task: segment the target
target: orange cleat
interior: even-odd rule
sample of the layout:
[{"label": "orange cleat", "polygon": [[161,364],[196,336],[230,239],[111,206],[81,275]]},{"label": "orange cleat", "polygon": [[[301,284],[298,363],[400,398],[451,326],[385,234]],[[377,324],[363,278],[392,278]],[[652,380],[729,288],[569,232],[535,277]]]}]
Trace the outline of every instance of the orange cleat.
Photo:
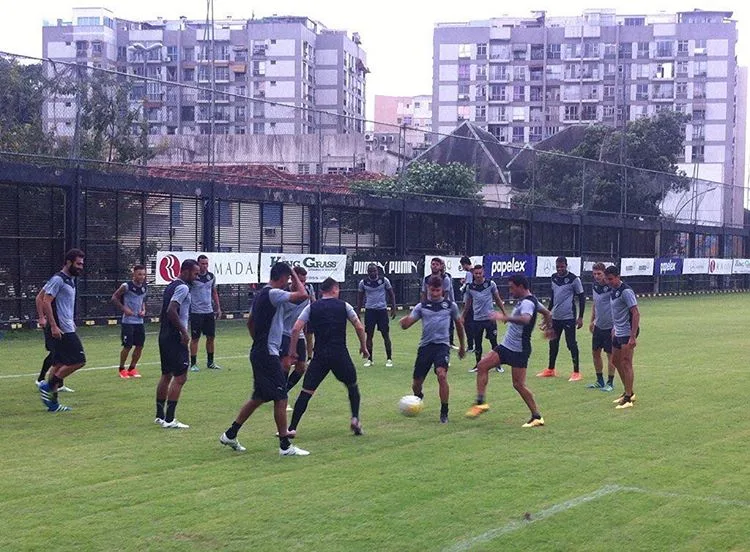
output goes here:
[{"label": "orange cleat", "polygon": [[549,378],[552,377],[557,377],[556,369],[552,368],[548,368],[538,373],[537,372],[537,377]]}]

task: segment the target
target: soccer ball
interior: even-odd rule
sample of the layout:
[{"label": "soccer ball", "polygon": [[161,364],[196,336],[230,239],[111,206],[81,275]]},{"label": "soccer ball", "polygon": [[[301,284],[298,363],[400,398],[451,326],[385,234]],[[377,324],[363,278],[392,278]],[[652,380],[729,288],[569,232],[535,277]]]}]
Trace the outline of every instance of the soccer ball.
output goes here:
[{"label": "soccer ball", "polygon": [[399,410],[404,416],[411,417],[417,416],[423,409],[423,405],[422,401],[419,397],[412,395],[408,395],[401,398],[399,402]]}]

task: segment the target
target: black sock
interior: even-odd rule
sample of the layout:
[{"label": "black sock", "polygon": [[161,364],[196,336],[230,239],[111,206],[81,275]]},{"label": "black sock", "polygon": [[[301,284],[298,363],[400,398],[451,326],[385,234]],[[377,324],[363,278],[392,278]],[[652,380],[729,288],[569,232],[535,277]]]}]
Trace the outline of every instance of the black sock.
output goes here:
[{"label": "black sock", "polygon": [[614,375],[610,376],[608,376],[607,381],[607,385],[613,386],[614,380]]},{"label": "black sock", "polygon": [[538,412],[534,412],[536,413],[532,413],[532,419],[541,419],[542,417],[540,413]]},{"label": "black sock", "polygon": [[360,395],[357,383],[347,387],[352,417],[359,418],[360,399]]},{"label": "black sock", "polygon": [[601,373],[597,373],[596,375],[597,379],[597,383],[598,383],[603,386],[604,384],[603,374]]},{"label": "black sock", "polygon": [[239,430],[240,430],[242,424],[238,423],[239,422],[234,421],[229,429],[228,428],[225,432],[226,437],[230,439],[235,439]]},{"label": "black sock", "polygon": [[125,370],[124,364],[120,364],[118,368],[118,371],[121,371]]},{"label": "black sock", "polygon": [[157,399],[156,402],[156,418],[163,420],[165,417],[164,405],[164,401],[161,401]]},{"label": "black sock", "polygon": [[476,404],[484,404],[485,402],[485,398],[483,394],[478,394]]},{"label": "black sock", "polygon": [[281,437],[280,435],[279,439],[280,443],[280,448],[283,450],[288,450],[291,445],[291,443],[289,437],[285,436]]},{"label": "black sock", "polygon": [[50,379],[50,386],[53,391],[55,391],[61,387],[64,383],[63,379],[60,378],[55,375],[53,375]]},{"label": "black sock", "polygon": [[423,400],[424,396],[425,395],[421,392],[417,393],[415,393],[415,397],[416,396],[421,400]]},{"label": "black sock", "polygon": [[191,366],[196,364],[197,360],[197,356],[196,355],[192,355],[190,356],[191,362]]},{"label": "black sock", "polygon": [[37,381],[44,381],[50,368],[52,365],[52,352],[45,357],[43,362],[41,370]]},{"label": "black sock", "polygon": [[293,371],[290,375],[287,382],[287,391],[292,390],[297,383],[302,379],[303,373],[295,371]]},{"label": "black sock", "polygon": [[214,353],[210,352],[212,353],[207,353],[208,365],[208,366],[212,366],[214,363]]},{"label": "black sock", "polygon": [[312,397],[310,394],[303,391],[298,397],[294,405],[291,423],[289,425],[289,430],[296,430],[302,416],[306,410],[309,402]]},{"label": "black sock", "polygon": [[174,400],[168,400],[167,403],[166,417],[163,419],[167,422],[172,422],[175,417],[175,412],[178,401]]},{"label": "black sock", "polygon": [[442,416],[446,416],[448,415],[449,407],[448,403],[441,403],[441,410],[440,414],[442,418]]}]

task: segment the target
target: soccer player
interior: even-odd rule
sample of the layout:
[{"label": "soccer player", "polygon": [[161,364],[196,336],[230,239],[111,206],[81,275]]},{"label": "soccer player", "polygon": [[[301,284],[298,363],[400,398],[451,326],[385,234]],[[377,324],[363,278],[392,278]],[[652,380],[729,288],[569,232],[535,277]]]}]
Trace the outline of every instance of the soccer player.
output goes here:
[{"label": "soccer player", "polygon": [[[293,360],[288,356],[292,329],[304,308],[310,304],[312,300],[310,296],[311,288],[306,284],[307,270],[301,266],[296,266],[292,269],[309,296],[303,301],[283,303],[284,312],[282,336],[279,352],[282,363],[282,368],[287,377],[287,391],[291,390],[301,379],[305,372],[307,355],[307,347],[304,331],[300,333],[299,339],[296,350],[297,358]],[[296,291],[292,284],[289,291]],[[293,363],[294,370],[290,371]],[[291,410],[287,406],[287,411]]]},{"label": "soccer player", "polygon": [[49,326],[49,332],[54,341],[52,365],[49,371],[48,381],[44,381],[38,386],[43,404],[47,407],[49,412],[63,412],[71,409],[58,403],[57,393],[64,384],[64,379],[86,364],[86,359],[83,346],[77,333],[74,318],[76,287],[76,278],[83,273],[85,254],[79,249],[70,249],[65,256],[65,263],[61,271],[52,276],[44,286],[44,296],[42,306],[44,315]]},{"label": "soccer player", "polygon": [[639,333],[640,315],[635,294],[631,288],[621,280],[619,268],[615,266],[610,266],[605,269],[606,280],[611,290],[611,305],[613,321],[613,330],[612,345],[613,349],[612,360],[621,378],[624,388],[624,393],[614,401],[617,409],[625,409],[634,407],[635,397],[633,389],[634,376],[633,365],[633,356],[637,337]]},{"label": "soccer player", "polygon": [[320,286],[321,298],[304,309],[293,328],[289,350],[290,356],[294,359],[299,333],[306,323],[315,337],[314,354],[304,378],[301,392],[296,400],[288,433],[294,436],[299,423],[312,397],[330,371],[337,379],[346,386],[351,410],[350,428],[356,437],[363,434],[361,423],[359,419],[360,398],[356,370],[346,344],[347,321],[353,325],[360,343],[360,352],[363,358],[369,358],[364,328],[352,306],[339,298],[340,287],[337,281],[329,277]]},{"label": "soccer player", "polygon": [[[45,342],[45,350],[48,352],[43,361],[41,369],[36,382],[37,388],[47,379],[47,375],[53,363],[54,357],[54,346],[56,341],[52,336],[50,332],[50,327],[47,321],[43,306],[45,292],[43,287],[35,298],[35,304],[37,312],[38,325],[43,331]],[[74,390],[62,384],[57,390],[59,392],[74,392]]]},{"label": "soccer player", "polygon": [[[121,323],[121,333],[122,349],[120,354],[119,377],[125,379],[142,377],[137,368],[137,364],[140,359],[145,341],[145,333],[144,322],[147,286],[146,288],[146,270],[144,265],[137,264],[132,268],[132,281],[123,283],[113,294],[111,300],[119,310],[123,312]],[[125,370],[125,363],[132,347],[133,351],[129,368]]]},{"label": "soccer player", "polygon": [[[552,313],[553,327],[555,334],[549,343],[549,361],[548,368],[537,374],[538,377],[556,377],[557,373],[555,368],[561,335],[565,334],[566,344],[571,354],[573,365],[573,372],[568,381],[573,382],[581,380],[578,345],[576,339],[576,329],[582,328],[585,305],[585,296],[580,278],[567,270],[567,258],[561,256],[556,259],[556,273],[551,278],[551,296],[549,309]],[[578,314],[576,317],[576,308],[573,300],[578,297]]]},{"label": "soccer player", "polygon": [[367,349],[370,353],[370,357],[366,360],[364,367],[372,367],[373,338],[376,326],[383,338],[387,358],[385,367],[392,367],[392,345],[389,332],[389,316],[387,306],[387,295],[391,305],[390,319],[396,318],[396,308],[395,295],[390,281],[387,277],[379,275],[377,264],[370,263],[367,270],[368,276],[359,282],[358,291],[358,313],[365,307],[365,329],[367,340]]},{"label": "soccer player", "polygon": [[[255,296],[247,326],[253,341],[250,353],[250,360],[253,372],[254,386],[251,397],[241,408],[234,422],[219,438],[219,442],[239,452],[246,450],[237,439],[237,433],[245,422],[259,406],[271,400],[274,404],[274,416],[280,442],[279,455],[284,456],[307,456],[309,452],[291,444],[287,423],[287,381],[282,368],[279,349],[282,337],[284,310],[280,308],[283,303],[304,301],[308,296],[307,292],[298,277],[286,263],[278,262],[271,267],[269,283]],[[292,341],[296,352],[296,338],[301,328],[297,328],[292,335]],[[291,276],[293,291],[286,291]]]},{"label": "soccer player", "polygon": [[[463,314],[464,321],[471,313],[473,314],[474,348],[476,363],[481,360],[483,347],[483,334],[489,340],[492,349],[497,348],[497,324],[493,314],[495,304],[504,313],[503,302],[499,294],[496,284],[491,280],[485,279],[483,265],[476,265],[473,270],[473,281],[467,288]],[[468,371],[476,372],[476,366]]]},{"label": "soccer player", "polygon": [[[472,275],[473,266],[469,257],[463,256],[460,260],[461,266],[465,273],[461,289],[462,296],[464,303],[467,299],[467,289],[473,280],[473,273]],[[467,342],[467,352],[472,352],[474,348],[473,321],[473,310],[470,310],[464,314],[464,326]]]},{"label": "soccer player", "polygon": [[195,259],[187,259],[182,262],[179,278],[171,282],[164,291],[160,319],[159,348],[161,368],[161,376],[156,389],[156,414],[155,423],[166,429],[188,429],[189,425],[179,422],[175,417],[175,412],[182,388],[187,381],[188,361],[188,345],[189,341],[188,324],[191,301],[190,286],[198,276],[199,266]]},{"label": "soccer player", "polygon": [[431,274],[425,277],[422,284],[420,298],[420,302],[426,301],[427,297],[427,283],[431,277],[436,276],[441,278],[443,289],[443,296],[450,301],[454,301],[452,281],[449,275],[445,273],[445,265],[442,259],[438,257],[431,258]]},{"label": "soccer player", "polygon": [[450,353],[449,334],[450,320],[455,320],[459,338],[458,356],[462,359],[465,355],[465,332],[457,304],[444,300],[442,281],[438,275],[428,280],[428,300],[416,305],[409,315],[400,320],[400,326],[405,330],[422,319],[422,333],[414,366],[412,388],[413,394],[422,399],[423,382],[432,367],[438,379],[440,402],[441,400],[440,423],[447,423],[449,410],[449,387],[447,377]]},{"label": "soccer player", "polygon": [[[590,324],[589,328],[592,335],[592,352],[597,381],[587,386],[588,388],[597,389],[607,392],[613,391],[615,370],[615,366],[612,362],[612,330],[613,326],[611,304],[611,290],[607,284],[604,271],[606,267],[603,263],[596,263],[593,267],[594,282],[592,288],[592,295],[593,299]],[[602,349],[606,353],[608,364],[608,378],[605,384],[603,373],[603,368]]]},{"label": "soccer player", "polygon": [[501,311],[493,311],[493,317],[508,324],[505,336],[501,344],[482,358],[478,365],[477,382],[477,403],[467,411],[466,416],[474,418],[490,409],[484,398],[488,381],[488,373],[491,368],[500,364],[505,364],[511,366],[513,386],[525,402],[531,413],[531,419],[521,427],[528,428],[543,426],[544,422],[536,404],[532,393],[526,386],[526,371],[531,350],[531,335],[539,312],[545,318],[541,328],[546,329],[552,325],[551,313],[530,293],[527,277],[517,274],[509,277],[509,292],[517,300],[510,317]]},{"label": "soccer player", "polygon": [[199,274],[190,288],[191,300],[190,323],[191,332],[190,353],[191,371],[198,372],[197,355],[201,334],[206,335],[207,368],[217,370],[222,368],[214,363],[216,319],[221,319],[221,309],[216,284],[215,275],[208,271],[209,262],[206,255],[198,255]]}]

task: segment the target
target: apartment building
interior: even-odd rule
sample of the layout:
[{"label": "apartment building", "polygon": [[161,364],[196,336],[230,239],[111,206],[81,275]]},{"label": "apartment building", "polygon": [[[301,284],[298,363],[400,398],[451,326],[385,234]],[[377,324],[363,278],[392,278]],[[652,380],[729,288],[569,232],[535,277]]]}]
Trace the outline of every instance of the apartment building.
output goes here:
[{"label": "apartment building", "polygon": [[[276,16],[259,19],[221,19],[208,26],[205,20],[173,19],[158,18],[152,21],[132,21],[118,18],[106,8],[76,8],[70,21],[57,20],[56,24],[43,26],[43,54],[45,58],[112,70],[129,76],[131,102],[145,112],[151,135],[191,135],[210,134],[245,134],[363,133],[365,112],[366,56],[357,33],[328,29],[323,25],[306,17]],[[61,135],[73,135],[76,107],[74,97],[58,97],[47,102],[44,114],[47,127]],[[213,84],[216,91],[215,97],[209,92]],[[153,80],[137,82],[143,76]]]},{"label": "apartment building", "polygon": [[747,79],[736,64],[737,27],[731,12],[699,10],[658,15],[621,15],[612,10],[587,10],[577,17],[549,17],[541,11],[528,18],[508,17],[458,23],[439,23],[434,30],[433,83],[433,130],[442,134],[451,132],[461,121],[471,121],[491,132],[501,143],[521,145],[538,142],[573,124],[600,122],[618,126],[662,110],[676,110],[692,116],[686,130],[683,168],[689,175],[733,186],[732,193],[725,189],[721,200],[724,220],[741,220],[744,173],[745,121],[736,115],[745,113]]},{"label": "apartment building", "polygon": [[406,143],[410,148],[417,150],[425,147],[433,142],[431,134],[432,126],[432,95],[408,96],[397,96],[375,95],[374,103],[375,109],[375,119],[374,132],[379,135],[399,134],[405,126],[404,135]]}]

